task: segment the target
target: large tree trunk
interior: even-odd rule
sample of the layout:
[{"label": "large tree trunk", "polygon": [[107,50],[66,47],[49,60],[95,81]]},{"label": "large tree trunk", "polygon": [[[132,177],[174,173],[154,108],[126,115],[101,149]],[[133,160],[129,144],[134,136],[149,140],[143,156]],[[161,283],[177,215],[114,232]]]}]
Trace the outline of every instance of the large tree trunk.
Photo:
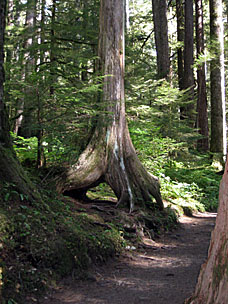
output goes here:
[{"label": "large tree trunk", "polygon": [[4,54],[3,50],[4,42],[5,17],[6,9],[6,0],[1,0],[0,3],[0,191],[1,189],[1,185],[6,182],[15,186],[19,194],[27,195],[28,199],[33,200],[40,200],[38,193],[34,189],[31,183],[25,173],[23,169],[17,160],[12,145],[9,133],[9,128],[8,119],[3,98],[4,71],[3,65],[4,59]]},{"label": "large tree trunk", "polygon": [[160,193],[158,180],[146,171],[137,157],[136,153],[131,141],[125,116],[124,87],[124,1],[120,0],[101,0],[100,7],[100,25],[99,48],[98,52],[100,60],[99,62],[100,70],[104,76],[103,85],[103,94],[101,98],[101,106],[106,106],[106,112],[101,113],[98,125],[92,138],[86,149],[79,158],[78,162],[69,169],[59,187],[62,192],[66,192],[77,195],[85,195],[88,189],[95,186],[104,180],[112,188],[118,199],[118,203],[129,205],[131,211],[134,209],[135,203],[142,206],[151,201],[151,195],[156,198],[158,208],[163,209],[163,204]]},{"label": "large tree trunk", "polygon": [[4,147],[9,147],[10,143],[9,133],[7,132],[8,130],[8,122],[5,110],[5,106],[3,100],[3,86],[5,78],[4,70],[3,66],[4,60],[4,53],[3,49],[4,41],[5,17],[6,19],[6,1],[1,1],[0,4],[0,150],[1,148],[1,143],[4,143]]},{"label": "large tree trunk", "polygon": [[[197,148],[202,151],[208,151],[209,147],[208,128],[208,120],[207,105],[206,82],[205,67],[205,63],[202,62],[197,68],[197,81],[198,85],[197,88],[198,95],[197,102],[197,128],[199,129],[199,133],[203,136],[197,142]],[[195,0],[196,14],[196,33],[197,55],[198,60],[204,53],[204,34],[203,13],[203,9],[202,0]]]},{"label": "large tree trunk", "polygon": [[214,230],[212,234],[210,245],[208,253],[208,258],[205,264],[203,264],[201,270],[195,292],[193,296],[184,303],[191,304],[224,304],[228,303],[228,233],[228,163],[226,163],[225,171],[220,185],[219,200],[219,206],[218,213]]},{"label": "large tree trunk", "polygon": [[184,89],[184,82],[183,84],[184,78],[184,57],[183,53],[184,37],[184,12],[182,0],[176,0],[176,5],[177,25],[177,35],[178,47],[177,51],[178,59],[178,77],[179,89],[182,90]]},{"label": "large tree trunk", "polygon": [[157,56],[157,63],[158,77],[159,79],[166,78],[168,79],[170,75],[170,63],[169,54],[168,35],[168,31],[167,10],[167,5],[166,0],[152,0],[153,18],[154,22],[155,36],[155,40]]},{"label": "large tree trunk", "polygon": [[33,84],[30,79],[31,75],[35,70],[35,63],[36,63],[34,51],[32,49],[33,44],[35,43],[34,34],[36,22],[36,0],[28,0],[27,3],[26,14],[25,27],[27,36],[24,42],[24,46],[25,51],[23,60],[24,62],[25,68],[23,77],[26,84],[24,100],[19,104],[18,109],[18,115],[20,115],[16,124],[16,128],[14,128],[18,130],[18,135],[28,138],[34,135],[34,126],[33,128],[34,122],[34,109],[37,107],[34,104],[34,93]]},{"label": "large tree trunk", "polygon": [[[6,138],[2,137],[4,136],[6,123],[5,110],[3,100],[3,94],[4,74],[3,64],[4,62],[4,54],[3,50],[4,38],[5,23],[6,11],[6,1],[4,0],[0,2],[0,155],[1,153],[1,149],[2,143],[8,143],[9,139],[9,137],[8,133],[6,133],[7,137]],[[0,277],[1,275],[0,284],[0,303],[4,302],[3,301],[2,296],[2,267],[0,267]],[[0,159],[0,164],[1,162],[1,157]]]},{"label": "large tree trunk", "polygon": [[210,68],[211,68],[210,79],[211,77],[211,139],[210,148],[211,152],[215,152],[223,154],[225,157],[226,153],[226,129],[225,106],[225,91],[224,68],[224,50],[223,31],[222,8],[222,0],[210,0],[210,25],[211,47],[211,51],[213,55]]},{"label": "large tree trunk", "polygon": [[194,60],[193,53],[194,55],[193,46],[193,27],[194,29],[193,22],[193,0],[187,0],[189,1],[185,1],[185,27],[184,50],[184,79],[183,83],[184,89],[188,90],[186,99],[187,103],[186,106],[181,109],[181,118],[184,119],[188,119],[188,126],[193,127],[195,122],[194,107],[193,100],[194,102],[194,79],[193,66]]},{"label": "large tree trunk", "polygon": [[[43,108],[44,106],[41,98],[40,97],[40,91],[41,93],[44,86],[43,79],[44,78],[40,78],[38,83],[37,98],[37,144],[38,142],[37,149],[37,167],[39,168],[45,165],[45,158],[44,151],[42,143],[43,131]],[[41,0],[40,7],[41,5],[40,16],[40,36],[38,40],[40,43],[41,47],[39,57],[40,65],[42,65],[45,61],[45,52],[42,48],[45,42],[45,28],[44,30],[45,22],[45,12],[46,0]]]},{"label": "large tree trunk", "polygon": [[130,28],[130,5],[129,0],[125,0],[125,14],[126,18],[125,16],[126,22],[125,20],[127,32]]},{"label": "large tree trunk", "polygon": [[51,15],[51,34],[50,53],[50,96],[52,96],[53,97],[55,89],[54,90],[54,85],[56,82],[56,52],[55,48],[57,47],[56,42],[55,33],[56,13],[56,0],[53,0],[52,2]]}]

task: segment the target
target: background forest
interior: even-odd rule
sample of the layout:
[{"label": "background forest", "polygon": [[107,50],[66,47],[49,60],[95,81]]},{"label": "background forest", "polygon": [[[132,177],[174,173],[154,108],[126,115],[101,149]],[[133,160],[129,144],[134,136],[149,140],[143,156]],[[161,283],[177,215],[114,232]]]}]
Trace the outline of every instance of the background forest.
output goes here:
[{"label": "background forest", "polygon": [[[128,220],[122,217],[119,225],[120,211],[116,221],[100,224],[95,232],[90,232],[100,219],[89,215],[83,205],[76,208],[73,201],[56,193],[56,177],[66,164],[74,164],[88,144],[101,117],[108,117],[106,105],[100,102],[103,78],[99,71],[98,49],[100,0],[72,0],[66,1],[52,0],[9,0],[7,6],[7,17],[5,35],[5,76],[4,99],[9,117],[9,123],[14,149],[20,162],[42,195],[42,203],[38,202],[31,207],[28,202],[28,197],[17,189],[13,182],[0,181],[1,198],[0,219],[0,283],[6,303],[10,304],[19,302],[21,294],[43,288],[47,285],[51,277],[56,279],[69,273],[75,265],[82,270],[91,263],[91,255],[102,260],[120,251],[128,245],[123,226]],[[160,179],[161,193],[166,208],[164,212],[154,212],[150,220],[153,224],[152,238],[175,225],[178,215],[195,211],[216,210],[217,206],[219,183],[226,153],[226,117],[225,109],[227,90],[225,86],[228,48],[226,41],[227,31],[228,1],[212,0],[189,0],[184,4],[182,0],[125,0],[125,92],[126,114],[131,138],[139,158],[147,170]],[[115,196],[110,187],[102,183],[88,192],[89,199],[115,201]],[[60,264],[63,254],[66,258]]]}]

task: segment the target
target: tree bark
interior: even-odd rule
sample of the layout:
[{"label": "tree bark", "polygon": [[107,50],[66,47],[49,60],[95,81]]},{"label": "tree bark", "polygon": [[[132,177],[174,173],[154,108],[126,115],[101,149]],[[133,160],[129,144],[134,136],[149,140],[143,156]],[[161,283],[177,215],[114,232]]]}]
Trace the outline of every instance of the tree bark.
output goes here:
[{"label": "tree bark", "polygon": [[186,102],[187,100],[188,104],[186,106],[181,109],[181,118],[184,119],[188,119],[188,125],[192,127],[193,127],[195,123],[194,106],[193,102],[194,100],[194,81],[193,66],[194,60],[193,53],[193,0],[187,0],[189,1],[185,1],[185,27],[184,50],[184,79],[183,83],[184,89],[188,90],[186,94],[187,94]]},{"label": "tree bark", "polygon": [[224,50],[223,31],[222,8],[222,0],[210,0],[210,27],[211,49],[213,56],[210,67],[211,91],[211,139],[210,148],[211,152],[221,153],[224,157],[226,154],[226,128],[225,105],[225,90],[224,67]]},{"label": "tree bark", "polygon": [[[14,42],[14,49],[12,58],[17,60],[18,62],[18,66],[20,66],[21,78],[21,80],[25,80],[24,56],[22,49],[24,49],[24,41],[22,46],[21,41],[17,41],[16,45]],[[18,99],[17,97],[16,109],[15,107],[17,119],[15,119],[14,127],[13,129],[15,134],[18,134],[18,132],[21,127],[23,116],[24,102],[24,98],[20,97]],[[21,25],[21,15],[20,0],[16,0],[16,1],[13,0],[13,4],[15,12],[15,14],[13,18],[14,27],[20,27]],[[10,67],[9,71],[5,72],[10,75],[10,74],[14,73]],[[10,91],[10,90],[11,89],[7,90]]]},{"label": "tree bark", "polygon": [[183,53],[184,39],[184,12],[182,0],[176,0],[176,4],[177,24],[177,35],[178,47],[177,51],[178,59],[178,77],[179,89],[182,90],[184,89],[184,82],[183,84],[184,78],[184,57]]},{"label": "tree bark", "polygon": [[33,84],[30,79],[31,75],[35,70],[35,54],[32,48],[35,39],[34,32],[36,20],[36,0],[28,0],[27,3],[26,14],[25,27],[27,35],[24,44],[25,53],[24,56],[24,62],[25,68],[23,77],[26,83],[25,95],[24,99],[19,106],[18,110],[18,114],[21,114],[18,119],[18,122],[16,123],[16,127],[18,135],[27,138],[34,136],[33,123],[34,125],[34,110],[36,107],[32,101],[33,101],[34,92],[33,88]]},{"label": "tree bark", "polygon": [[125,19],[126,21],[125,20],[126,28],[127,32],[130,28],[130,7],[129,0],[125,0],[125,17],[126,15]]},{"label": "tree bark", "polygon": [[208,258],[206,262],[202,265],[195,292],[193,296],[189,299],[184,302],[187,304],[224,304],[228,303],[228,271],[227,273],[228,267],[228,210],[228,163],[226,163],[226,167],[224,173],[220,186],[219,197],[219,206],[218,213],[214,230],[212,234],[210,245],[208,253]]},{"label": "tree bark", "polygon": [[[199,63],[197,69],[197,85],[198,83],[197,90],[197,125],[196,125],[199,130],[199,134],[203,136],[197,142],[197,146],[198,150],[204,151],[208,151],[209,147],[208,128],[208,124],[207,101],[206,84],[205,65],[204,61]],[[203,7],[202,0],[195,0],[196,16],[196,34],[197,56],[198,60],[204,53],[204,35],[203,12]]]},{"label": "tree bark", "polygon": [[5,79],[4,66],[3,68],[4,60],[4,50],[3,52],[4,38],[5,23],[6,13],[6,1],[1,1],[0,4],[0,150],[3,145],[7,148],[10,147],[10,139],[8,129],[9,129],[5,106],[3,99],[3,87]]},{"label": "tree bark", "polygon": [[54,85],[56,81],[56,57],[55,50],[56,46],[55,31],[56,13],[56,0],[53,0],[52,2],[51,15],[51,34],[50,53],[50,96],[53,96],[54,94]]},{"label": "tree bark", "polygon": [[170,64],[169,53],[168,36],[168,32],[167,9],[167,5],[166,0],[152,0],[153,17],[154,23],[155,36],[155,40],[157,56],[157,69],[158,79],[166,78],[167,80],[170,76]]},{"label": "tree bark", "polygon": [[65,174],[62,180],[59,184],[59,190],[72,195],[79,195],[84,196],[89,188],[94,187],[103,181],[110,185],[118,199],[118,204],[124,204],[129,206],[131,212],[135,209],[135,205],[144,206],[151,201],[152,195],[156,200],[158,208],[163,209],[163,204],[160,193],[158,180],[147,172],[137,157],[136,153],[131,141],[125,115],[124,86],[124,1],[120,0],[101,0],[100,5],[100,28],[98,52],[99,58],[99,69],[104,76],[103,81],[103,93],[100,100],[102,106],[106,106],[106,112],[100,115],[99,121],[93,136],[89,144],[78,160]]}]

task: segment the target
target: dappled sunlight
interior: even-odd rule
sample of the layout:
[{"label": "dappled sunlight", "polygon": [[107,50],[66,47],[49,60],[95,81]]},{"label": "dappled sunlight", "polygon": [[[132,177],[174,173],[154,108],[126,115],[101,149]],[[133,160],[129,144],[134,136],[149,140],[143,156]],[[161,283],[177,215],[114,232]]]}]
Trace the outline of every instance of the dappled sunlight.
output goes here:
[{"label": "dappled sunlight", "polygon": [[218,217],[217,216],[217,213],[213,213],[207,212],[203,213],[199,212],[190,217],[184,216],[180,218],[180,223],[190,225],[196,225],[196,220],[197,221],[197,225],[198,224],[200,225],[204,223],[200,220],[203,219],[207,220]]},{"label": "dappled sunlight", "polygon": [[[159,268],[164,268],[169,269],[169,267],[180,267],[180,265],[189,266],[192,262],[192,260],[190,259],[185,259],[184,261],[179,257],[170,257],[168,253],[166,257],[162,257],[154,255],[146,255],[140,254],[138,257],[140,260],[132,263],[133,266],[137,266],[140,265],[140,267],[145,268],[152,267],[155,265]],[[143,264],[142,262],[143,259]]]},{"label": "dappled sunlight", "polygon": [[71,282],[69,290],[63,291],[59,294],[55,294],[53,301],[44,302],[41,304],[63,304],[67,303],[78,304],[119,304],[123,303],[123,299],[132,304],[147,303],[165,304],[163,303],[176,304],[182,304],[185,298],[189,297],[194,289],[201,264],[206,260],[211,230],[213,229],[216,213],[200,213],[191,217],[184,217],[180,219],[181,224],[178,229],[168,233],[155,240],[144,238],[140,248],[137,250],[130,250],[118,259],[100,267],[95,267],[91,280]]}]

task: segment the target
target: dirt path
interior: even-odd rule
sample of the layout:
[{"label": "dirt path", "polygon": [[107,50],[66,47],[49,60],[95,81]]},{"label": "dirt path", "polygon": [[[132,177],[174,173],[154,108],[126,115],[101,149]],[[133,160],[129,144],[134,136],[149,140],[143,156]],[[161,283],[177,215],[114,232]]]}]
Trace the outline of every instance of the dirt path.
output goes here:
[{"label": "dirt path", "polygon": [[45,298],[38,303],[43,304],[124,304],[122,303],[133,304],[147,303],[154,304],[181,304],[193,292],[197,279],[201,264],[206,260],[211,231],[213,228],[216,214],[207,213],[203,213],[192,217],[185,217],[181,218],[181,226],[175,231],[163,237],[156,243],[148,240],[147,244],[137,252],[133,251],[117,260],[110,262],[102,267],[95,269],[88,280],[84,281],[65,282]]}]

